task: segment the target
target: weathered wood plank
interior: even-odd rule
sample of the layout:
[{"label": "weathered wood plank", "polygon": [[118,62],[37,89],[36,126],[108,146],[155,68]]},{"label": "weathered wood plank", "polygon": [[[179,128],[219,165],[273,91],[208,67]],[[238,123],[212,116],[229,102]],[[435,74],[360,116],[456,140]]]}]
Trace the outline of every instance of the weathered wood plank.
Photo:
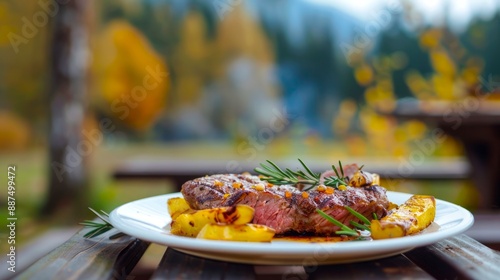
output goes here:
[{"label": "weathered wood plank", "polygon": [[423,279],[434,279],[434,278],[414,264],[402,255],[397,255],[397,256],[370,261],[355,263],[333,265],[312,267],[305,267],[305,271],[309,273],[309,279],[314,280],[341,279]]},{"label": "weathered wood plank", "polygon": [[254,270],[252,265],[248,265],[224,262],[206,259],[193,256],[168,248],[160,262],[158,269],[155,272],[151,279],[244,279],[254,279],[256,278]]},{"label": "weathered wood plank", "polygon": [[129,236],[124,236],[110,241],[109,237],[112,233],[110,232],[94,238],[83,238],[84,234],[90,229],[83,229],[59,247],[38,261],[16,278],[17,279],[124,279],[135,266],[146,250],[150,243],[139,240]]},{"label": "weathered wood plank", "polygon": [[430,274],[439,279],[497,279],[500,274],[500,254],[496,251],[492,250],[466,235],[463,234],[458,236],[447,239],[432,245],[415,249],[404,254],[408,258]]}]

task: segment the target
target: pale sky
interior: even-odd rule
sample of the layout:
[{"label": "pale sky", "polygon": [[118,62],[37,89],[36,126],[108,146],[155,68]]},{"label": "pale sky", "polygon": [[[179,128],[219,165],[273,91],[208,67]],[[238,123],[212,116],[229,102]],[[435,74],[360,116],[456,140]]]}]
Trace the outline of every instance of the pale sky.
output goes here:
[{"label": "pale sky", "polygon": [[[434,24],[440,24],[443,18],[444,12],[448,10],[450,20],[453,24],[452,29],[459,30],[463,29],[470,21],[475,16],[481,17],[486,19],[491,18],[500,6],[500,0],[460,0],[456,1],[448,0],[409,0],[415,8],[423,12],[421,14],[427,23]],[[398,6],[399,0],[360,0],[356,1],[334,0],[307,0],[310,1],[333,6],[361,20],[369,19],[377,11],[383,9],[387,3],[394,3]]]}]

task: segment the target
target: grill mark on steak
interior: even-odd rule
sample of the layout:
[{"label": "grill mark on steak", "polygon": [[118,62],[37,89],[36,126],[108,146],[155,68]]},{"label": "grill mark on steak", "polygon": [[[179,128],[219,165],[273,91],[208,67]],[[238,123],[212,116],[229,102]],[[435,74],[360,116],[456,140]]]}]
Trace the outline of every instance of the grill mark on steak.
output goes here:
[{"label": "grill mark on steak", "polygon": [[[265,225],[274,228],[277,234],[283,234],[288,232],[307,233],[325,235],[333,235],[339,228],[325,219],[316,212],[317,207],[348,226],[350,220],[359,222],[359,219],[349,213],[343,206],[348,206],[359,212],[370,220],[374,212],[379,217],[386,215],[389,204],[385,188],[378,186],[373,186],[361,188],[348,187],[345,191],[336,190],[333,194],[312,190],[308,192],[309,196],[304,198],[301,191],[291,185],[286,185],[267,187],[267,183],[256,176],[237,174],[220,174],[195,179],[184,183],[181,191],[188,204],[194,209],[205,209],[218,207],[233,206],[237,204],[245,204],[255,209],[253,223]],[[264,190],[259,191],[252,187],[258,184],[266,186]],[[233,187],[234,182],[242,184],[238,189]],[[292,195],[286,198],[287,191]]]}]

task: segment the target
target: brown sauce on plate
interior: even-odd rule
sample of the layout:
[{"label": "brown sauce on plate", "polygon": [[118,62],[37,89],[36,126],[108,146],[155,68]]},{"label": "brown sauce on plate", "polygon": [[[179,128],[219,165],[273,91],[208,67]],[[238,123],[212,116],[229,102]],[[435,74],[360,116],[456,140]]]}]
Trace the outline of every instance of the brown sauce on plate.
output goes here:
[{"label": "brown sauce on plate", "polygon": [[332,243],[346,241],[354,240],[355,238],[356,237],[336,236],[329,236],[331,237],[323,236],[300,236],[302,235],[296,236],[291,235],[289,236],[282,236],[274,237],[272,241],[275,242],[285,241],[288,242],[294,242],[315,243]]}]

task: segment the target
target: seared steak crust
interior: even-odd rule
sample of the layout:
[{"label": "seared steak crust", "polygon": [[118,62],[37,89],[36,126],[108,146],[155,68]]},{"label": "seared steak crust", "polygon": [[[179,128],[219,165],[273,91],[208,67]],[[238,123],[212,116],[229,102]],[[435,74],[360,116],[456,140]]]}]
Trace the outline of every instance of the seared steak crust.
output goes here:
[{"label": "seared steak crust", "polygon": [[351,220],[359,222],[357,218],[350,214],[343,206],[348,206],[359,212],[370,220],[375,212],[378,217],[385,216],[389,204],[385,188],[378,186],[372,186],[360,188],[348,187],[345,191],[335,190],[332,195],[324,191],[312,190],[303,196],[303,192],[292,186],[287,185],[273,186],[255,176],[238,174],[220,174],[195,179],[187,182],[182,187],[182,194],[193,209],[203,209],[244,204],[251,206],[255,209],[255,213],[253,223],[266,225],[275,229],[277,234],[283,234],[288,232],[307,233],[323,235],[333,235],[339,228],[326,220],[316,212],[317,207],[348,226]]}]

